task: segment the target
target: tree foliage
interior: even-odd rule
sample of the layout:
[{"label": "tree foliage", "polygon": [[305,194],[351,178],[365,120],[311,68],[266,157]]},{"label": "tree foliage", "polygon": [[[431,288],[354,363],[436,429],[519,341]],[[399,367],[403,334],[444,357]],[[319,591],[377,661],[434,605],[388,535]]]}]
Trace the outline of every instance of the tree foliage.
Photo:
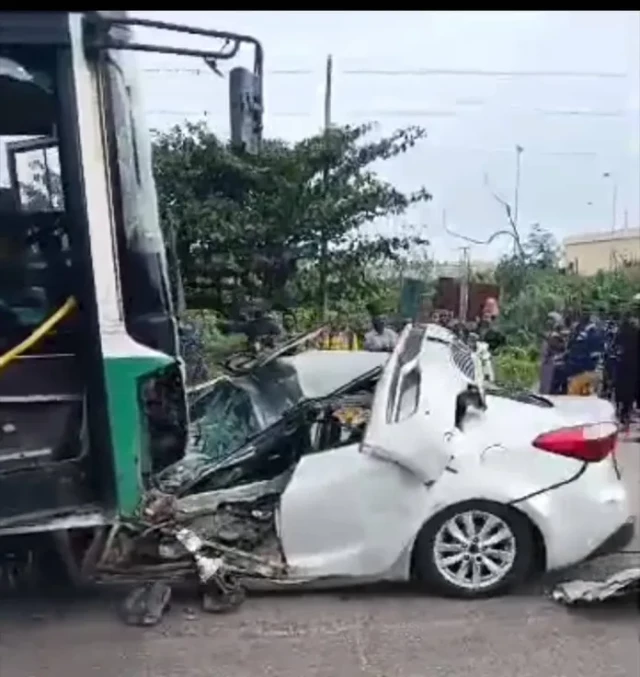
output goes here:
[{"label": "tree foliage", "polygon": [[25,203],[30,211],[49,211],[63,209],[63,191],[60,173],[46,166],[44,160],[34,159],[29,162],[30,175],[28,179],[20,182],[20,188],[23,194]]},{"label": "tree foliage", "polygon": [[503,257],[500,261],[495,272],[495,278],[506,296],[511,297],[515,296],[526,287],[537,279],[542,271],[550,272],[556,270],[559,262],[559,247],[553,235],[544,229],[538,224],[533,224],[524,242],[515,251],[512,255]]},{"label": "tree foliage", "polygon": [[414,236],[385,236],[367,237],[362,226],[378,218],[401,215],[413,204],[431,199],[425,188],[406,194],[380,178],[372,168],[373,163],[407,152],[426,135],[418,126],[401,129],[384,139],[371,139],[372,125],[347,126],[291,144],[278,140],[266,140],[259,156],[238,156],[202,123],[179,126],[154,137],[154,165],[163,227],[174,232],[189,307],[208,307],[230,317],[246,303],[265,300],[282,309],[298,305],[319,307],[320,261],[325,241],[328,248],[327,292],[334,307],[379,294],[380,279],[370,271],[383,262],[397,260],[413,246],[424,241]]},{"label": "tree foliage", "polygon": [[632,268],[622,268],[614,271],[602,272],[590,277],[580,276],[560,266],[559,248],[552,235],[536,224],[530,231],[525,241],[522,254],[503,258],[496,269],[496,279],[502,287],[501,322],[511,345],[528,346],[537,345],[544,330],[548,313],[554,311],[571,316],[583,310],[608,314],[621,309],[640,289],[640,279]]}]

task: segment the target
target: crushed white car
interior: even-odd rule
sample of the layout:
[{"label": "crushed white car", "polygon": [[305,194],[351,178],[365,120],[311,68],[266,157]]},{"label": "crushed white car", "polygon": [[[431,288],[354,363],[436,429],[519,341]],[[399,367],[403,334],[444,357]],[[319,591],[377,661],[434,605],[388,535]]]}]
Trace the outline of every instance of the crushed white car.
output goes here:
[{"label": "crushed white car", "polygon": [[[209,455],[201,441],[183,462],[159,475],[152,507],[143,511],[140,525],[121,530],[122,542],[102,559],[105,576],[133,576],[140,566],[148,577],[172,579],[197,575],[195,554],[184,547],[186,529],[198,537],[198,568],[208,557],[222,591],[232,578],[243,585],[330,586],[386,580],[413,581],[453,596],[474,597],[502,594],[535,572],[567,567],[602,551],[623,547],[632,537],[634,525],[616,457],[617,428],[612,405],[596,398],[553,398],[486,388],[470,351],[449,332],[435,325],[407,326],[390,357],[372,353],[309,352],[280,360],[290,379],[240,385],[253,426],[223,449]],[[334,388],[327,388],[327,374],[332,374]],[[226,385],[238,387],[238,380],[229,379]]]}]

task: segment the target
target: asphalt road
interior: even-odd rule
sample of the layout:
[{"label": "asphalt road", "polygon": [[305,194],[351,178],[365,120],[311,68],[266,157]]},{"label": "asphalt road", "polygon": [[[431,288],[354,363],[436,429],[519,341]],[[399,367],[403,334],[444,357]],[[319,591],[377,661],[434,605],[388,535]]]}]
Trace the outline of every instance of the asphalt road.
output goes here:
[{"label": "asphalt road", "polygon": [[[541,583],[510,597],[471,603],[416,596],[403,589],[377,589],[355,592],[252,596],[233,616],[211,616],[189,607],[189,601],[177,602],[159,626],[147,630],[122,626],[114,612],[114,601],[106,598],[60,602],[0,602],[0,677],[151,677],[360,677],[454,677],[459,676],[490,677],[637,677],[640,671],[640,622],[634,603],[616,604],[580,612],[567,610],[545,599]],[[621,462],[640,517],[640,443],[624,443],[620,451]],[[563,574],[564,579],[576,574],[601,575],[622,564],[640,564],[640,556],[629,554],[610,557]],[[640,538],[629,549],[640,550]]]}]

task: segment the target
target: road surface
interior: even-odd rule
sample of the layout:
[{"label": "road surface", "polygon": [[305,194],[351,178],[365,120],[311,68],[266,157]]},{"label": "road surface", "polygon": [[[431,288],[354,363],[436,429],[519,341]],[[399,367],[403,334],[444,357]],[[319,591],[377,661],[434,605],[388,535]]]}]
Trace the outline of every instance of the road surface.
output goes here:
[{"label": "road surface", "polygon": [[[635,605],[628,604],[577,612],[559,607],[542,596],[541,584],[506,598],[476,602],[463,602],[416,596],[403,589],[297,595],[266,595],[250,598],[235,615],[214,616],[189,608],[189,600],[176,603],[166,618],[153,630],[123,626],[114,614],[114,601],[105,598],[72,602],[0,602],[0,677],[264,677],[469,677],[637,677],[640,664],[639,621]],[[621,449],[621,461],[636,504],[640,506],[640,444],[625,443]],[[591,563],[573,572],[599,576],[622,564],[640,563],[640,556],[627,553]],[[638,539],[629,549],[640,550]]]}]

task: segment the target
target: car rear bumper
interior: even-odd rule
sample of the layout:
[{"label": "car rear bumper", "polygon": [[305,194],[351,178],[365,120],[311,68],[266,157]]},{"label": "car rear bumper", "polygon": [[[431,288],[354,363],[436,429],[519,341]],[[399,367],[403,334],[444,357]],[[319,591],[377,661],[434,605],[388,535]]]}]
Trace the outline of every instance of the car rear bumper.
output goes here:
[{"label": "car rear bumper", "polygon": [[527,501],[521,506],[539,528],[545,541],[547,570],[561,569],[600,555],[620,549],[628,545],[635,532],[634,514],[624,482],[617,476],[612,459],[608,458],[603,462],[590,464],[574,481],[550,490]]},{"label": "car rear bumper", "polygon": [[615,553],[621,551],[629,545],[635,536],[636,530],[636,522],[635,518],[630,518],[607,538],[596,548],[588,555],[587,560],[591,560],[595,558]]}]

